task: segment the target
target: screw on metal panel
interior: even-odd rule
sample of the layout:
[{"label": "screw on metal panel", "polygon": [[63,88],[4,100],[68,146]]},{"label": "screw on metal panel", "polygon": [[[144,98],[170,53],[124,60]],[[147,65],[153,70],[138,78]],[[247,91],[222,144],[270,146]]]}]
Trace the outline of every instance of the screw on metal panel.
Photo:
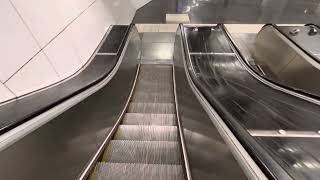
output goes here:
[{"label": "screw on metal panel", "polygon": [[192,30],[195,32],[198,32],[198,27],[196,27]]},{"label": "screw on metal panel", "polygon": [[320,134],[320,130],[318,130],[317,133]]},{"label": "screw on metal panel", "polygon": [[317,34],[318,32],[318,31],[315,26],[311,25],[310,27],[309,25],[310,29],[308,33],[309,36],[312,36]]},{"label": "screw on metal panel", "polygon": [[296,28],[292,29],[289,33],[289,34],[294,36],[298,34],[300,31],[300,29],[299,28]]},{"label": "screw on metal panel", "polygon": [[279,132],[277,133],[284,135],[286,134],[286,131],[282,129],[281,129],[277,131]]}]

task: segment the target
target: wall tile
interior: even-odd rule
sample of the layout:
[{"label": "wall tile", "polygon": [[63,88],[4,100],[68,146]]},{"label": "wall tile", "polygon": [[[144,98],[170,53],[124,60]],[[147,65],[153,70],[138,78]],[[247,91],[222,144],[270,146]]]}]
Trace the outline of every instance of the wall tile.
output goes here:
[{"label": "wall tile", "polygon": [[62,79],[69,77],[81,68],[82,64],[79,57],[76,52],[74,46],[70,37],[70,34],[67,34],[67,31],[64,31],[53,41],[44,49],[44,53],[48,56],[49,60],[59,74]]},{"label": "wall tile", "polygon": [[86,63],[102,39],[108,28],[111,24],[115,24],[113,18],[102,2],[98,0],[85,12],[68,27],[66,31],[71,35],[72,41],[74,45],[82,63]]},{"label": "wall tile", "polygon": [[58,76],[49,62],[46,57],[41,51],[39,54],[38,54],[27,64],[18,72],[11,78],[5,83],[8,88],[18,96],[24,95],[25,94],[39,89],[52,84],[60,80]]},{"label": "wall tile", "polygon": [[11,0],[15,6],[18,11],[21,15],[28,26],[31,30],[35,37],[42,47],[45,45],[64,28],[65,21],[64,23],[63,19],[64,19],[57,6],[56,1],[44,0]]},{"label": "wall tile", "polygon": [[75,19],[92,4],[95,0],[55,0],[56,6],[59,13],[63,19],[64,25],[65,26],[66,26]]},{"label": "wall tile", "polygon": [[25,26],[12,6],[8,0],[0,0],[0,20],[1,24],[0,33],[0,52],[1,56],[0,63],[0,81],[4,82],[21,67],[41,49],[37,45],[31,34]]},{"label": "wall tile", "polygon": [[94,0],[41,0],[11,0],[31,30],[41,46],[43,47],[67,26],[71,22],[80,15],[80,13],[88,7]]},{"label": "wall tile", "polygon": [[1,82],[0,85],[0,103],[14,98],[16,96],[10,92]]}]

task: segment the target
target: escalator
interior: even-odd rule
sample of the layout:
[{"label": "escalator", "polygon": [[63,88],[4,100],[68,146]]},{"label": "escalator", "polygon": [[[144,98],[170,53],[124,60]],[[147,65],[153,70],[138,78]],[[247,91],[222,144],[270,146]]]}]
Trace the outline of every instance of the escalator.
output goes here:
[{"label": "escalator", "polygon": [[[107,83],[103,84],[97,91],[50,121],[7,148],[0,153],[0,179],[76,179],[105,180],[150,179],[155,180],[166,179],[170,180],[233,179],[287,179],[296,178],[305,179],[319,177],[316,173],[312,174],[308,168],[302,169],[306,172],[297,171],[294,166],[314,157],[317,153],[309,150],[319,145],[312,140],[299,137],[292,141],[291,137],[293,131],[299,135],[318,130],[320,108],[312,103],[282,92],[263,83],[249,71],[247,66],[238,54],[222,25],[180,25],[177,31],[168,33],[152,32],[139,33],[134,25],[131,25],[123,45],[123,49]],[[98,59],[107,61],[110,54],[96,53]],[[265,136],[264,132],[272,133],[276,136]],[[278,129],[288,133],[279,135]],[[30,162],[27,167],[22,162]],[[303,151],[299,146],[305,144]],[[17,169],[21,173],[14,173]],[[35,169],[39,173],[33,173]]]},{"label": "escalator", "polygon": [[173,86],[172,65],[145,64],[141,65],[134,92],[126,113],[121,123],[112,139],[104,152],[102,161],[97,164],[93,177],[97,180],[101,180],[108,179],[112,180],[141,179],[155,179],[180,180],[184,179],[184,175],[182,158],[177,124]]}]

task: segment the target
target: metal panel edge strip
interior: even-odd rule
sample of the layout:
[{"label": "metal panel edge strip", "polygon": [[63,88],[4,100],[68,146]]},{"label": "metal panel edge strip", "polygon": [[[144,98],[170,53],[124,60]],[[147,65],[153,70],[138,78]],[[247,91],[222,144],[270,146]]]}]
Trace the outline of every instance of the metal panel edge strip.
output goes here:
[{"label": "metal panel edge strip", "polygon": [[180,139],[182,149],[182,153],[184,161],[184,166],[187,178],[187,180],[192,180],[192,176],[189,163],[186,147],[183,130],[182,124],[180,119],[179,110],[177,94],[176,80],[175,73],[175,69],[174,64],[172,69],[173,73],[173,79],[174,97],[175,101],[176,115],[177,119],[178,131]]},{"label": "metal panel edge strip", "polygon": [[[118,70],[121,64],[127,48],[130,41],[127,41],[125,45],[117,63],[114,68],[106,78],[94,86],[80,93],[60,104],[37,116],[33,118],[19,126],[7,132],[0,136],[0,151],[2,151],[8,147],[32,132],[37,129],[64,112],[80,102],[84,99],[96,92],[107,84],[114,76]],[[132,33],[128,37],[130,40]]]},{"label": "metal panel edge strip", "polygon": [[235,47],[235,42],[225,26],[222,23],[222,28],[228,40],[231,47],[240,63],[252,76],[264,84],[274,89],[285,93],[290,95],[295,96],[303,100],[305,100],[315,104],[320,105],[320,101],[315,99],[290,90],[282,87],[274,83],[263,78],[255,72],[248,66],[239,50]]},{"label": "metal panel edge strip", "polygon": [[[185,60],[184,62],[185,72],[190,86],[200,103],[208,114],[211,120],[225,141],[229,146],[235,157],[238,161],[240,165],[244,170],[245,174],[251,179],[262,180],[267,180],[267,178],[260,168],[259,167],[244,148],[218,114],[211,106],[210,104],[202,94],[193,82],[188,71],[187,66]],[[186,42],[185,35],[183,29],[182,30],[182,37]],[[183,25],[180,25],[180,28],[183,28]],[[186,51],[189,51],[188,47]],[[185,57],[185,55],[183,52],[183,56]],[[182,45],[184,47],[185,47],[183,43]]]},{"label": "metal panel edge strip", "polygon": [[310,131],[295,131],[277,130],[248,130],[249,134],[256,137],[288,137],[309,138],[320,138],[320,132]]},{"label": "metal panel edge strip", "polygon": [[[117,130],[117,129],[121,123],[122,120],[124,116],[125,115],[129,104],[134,91],[138,76],[140,69],[140,64],[138,64],[138,65],[134,81],[133,85],[131,90],[127,101],[123,110],[120,115],[115,124],[112,128],[110,132],[105,139],[101,145],[98,150],[94,155],[84,170],[79,177],[78,180],[83,180],[87,179],[89,175],[95,166],[99,158],[102,154],[104,150],[110,141]],[[130,34],[129,38],[127,42],[129,42],[129,41],[131,34]]]}]

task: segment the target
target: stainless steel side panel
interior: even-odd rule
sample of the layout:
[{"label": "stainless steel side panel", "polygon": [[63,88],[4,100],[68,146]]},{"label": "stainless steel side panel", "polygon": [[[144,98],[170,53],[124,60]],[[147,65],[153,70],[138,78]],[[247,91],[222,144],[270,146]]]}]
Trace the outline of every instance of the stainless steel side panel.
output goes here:
[{"label": "stainless steel side panel", "polygon": [[124,49],[124,54],[121,65],[112,80],[104,87],[95,93],[40,128],[25,137],[0,153],[0,179],[20,180],[22,179],[39,180],[76,179],[90,160],[106,137],[118,118],[126,103],[133,84],[140,54],[140,38],[136,29],[134,27],[129,37],[131,38],[126,49]]},{"label": "stainless steel side panel", "polygon": [[[308,25],[304,26],[278,26],[277,29],[296,44],[301,47],[301,48],[312,56],[319,61],[320,61],[320,30],[319,26],[313,25]],[[296,30],[300,31],[296,35],[292,35],[291,31],[292,32]]]},{"label": "stainless steel side panel", "polygon": [[[320,86],[318,82],[320,75],[320,64],[314,59],[301,50],[294,44],[271,25],[267,25],[259,32],[256,38],[255,43],[255,48],[253,56],[255,60],[256,64],[258,64],[265,73],[265,77],[271,80],[283,85],[300,91],[309,94],[320,96]],[[318,42],[318,48],[320,52],[320,42]],[[313,45],[309,43],[309,47]],[[289,36],[294,38],[296,36]],[[309,39],[303,38],[307,41]],[[296,37],[300,36],[299,33]],[[306,33],[305,31],[300,33]],[[314,46],[313,49],[317,49]],[[313,52],[316,50],[312,50]],[[284,30],[288,31],[287,29]]]},{"label": "stainless steel side panel", "polygon": [[177,100],[179,112],[178,113],[184,132],[185,140],[189,163],[191,168],[192,180],[212,179],[247,179],[244,173],[232,154],[228,145],[224,141],[216,128],[213,124],[192,90],[187,79],[184,64],[184,59],[181,35],[181,31],[179,30],[176,35],[174,51],[174,60],[175,76]]}]

